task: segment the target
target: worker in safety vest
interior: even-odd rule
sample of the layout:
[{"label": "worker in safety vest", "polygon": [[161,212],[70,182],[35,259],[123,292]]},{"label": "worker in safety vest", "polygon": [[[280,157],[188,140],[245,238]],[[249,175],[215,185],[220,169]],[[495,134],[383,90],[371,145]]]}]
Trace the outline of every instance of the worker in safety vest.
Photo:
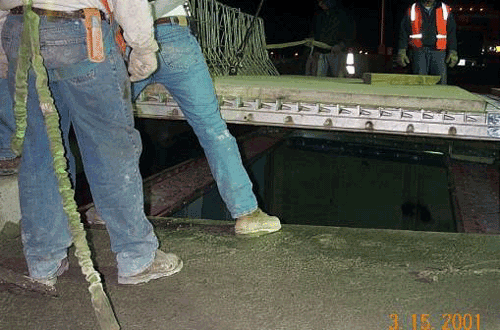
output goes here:
[{"label": "worker in safety vest", "polygon": [[225,122],[221,116],[220,110],[212,79],[200,46],[192,32],[192,26],[193,22],[187,0],[157,0],[151,2],[156,38],[160,47],[158,69],[151,76],[132,85],[132,97],[134,101],[147,85],[155,83],[162,84],[174,98],[192,128],[205,152],[206,157],[220,193],[232,217],[236,220],[235,227],[236,234],[263,234],[278,231],[281,227],[280,221],[277,217],[268,215],[259,208],[257,199],[252,189],[252,183],[243,165],[236,140],[229,131]]},{"label": "worker in safety vest", "polygon": [[[109,0],[108,7],[100,0],[32,0],[32,11],[40,17],[39,28],[40,48],[47,74],[49,88],[60,118],[60,127],[63,139],[67,140],[71,125],[74,130],[95,206],[105,221],[118,268],[118,284],[136,284],[171,275],[181,270],[183,263],[175,254],[161,251],[154,231],[144,212],[143,188],[139,168],[139,160],[142,145],[139,131],[134,128],[130,81],[142,80],[156,70],[158,46],[153,36],[153,22],[147,0]],[[67,251],[72,244],[72,238],[58,185],[43,113],[53,109],[39,103],[32,69],[28,78],[27,123],[19,172],[19,184],[23,246],[30,276],[33,280],[53,287],[61,274],[68,269]],[[23,32],[25,5],[23,0],[1,0],[0,10],[8,13],[2,32],[2,44],[8,59],[8,85],[10,96],[14,97],[16,90],[16,71]],[[114,19],[123,29],[125,39],[131,49],[128,72],[116,42],[110,14],[106,7],[112,8]]]},{"label": "worker in safety vest", "polygon": [[[440,84],[447,84],[447,72],[446,63],[451,67],[456,65],[458,61],[456,30],[456,24],[453,16],[451,7],[440,1],[432,0],[419,0],[409,7],[402,20],[400,30],[397,60],[398,64],[404,67],[411,62],[413,73],[425,75],[441,75]],[[406,54],[409,47],[410,53]]]}]

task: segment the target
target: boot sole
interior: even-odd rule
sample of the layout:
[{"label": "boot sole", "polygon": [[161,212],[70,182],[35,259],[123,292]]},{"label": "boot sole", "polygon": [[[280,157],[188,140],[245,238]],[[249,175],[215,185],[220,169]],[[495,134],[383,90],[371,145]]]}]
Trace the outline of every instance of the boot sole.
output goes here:
[{"label": "boot sole", "polygon": [[179,264],[172,270],[166,273],[162,273],[146,275],[143,277],[130,278],[126,277],[118,277],[118,282],[119,284],[130,285],[134,285],[139,284],[146,283],[152,280],[173,275],[173,274],[177,273],[183,268],[183,264],[182,260],[180,260]]},{"label": "boot sole", "polygon": [[281,225],[279,228],[267,229],[260,229],[251,231],[239,230],[235,230],[236,235],[255,236],[260,236],[268,234],[279,231],[281,229]]}]

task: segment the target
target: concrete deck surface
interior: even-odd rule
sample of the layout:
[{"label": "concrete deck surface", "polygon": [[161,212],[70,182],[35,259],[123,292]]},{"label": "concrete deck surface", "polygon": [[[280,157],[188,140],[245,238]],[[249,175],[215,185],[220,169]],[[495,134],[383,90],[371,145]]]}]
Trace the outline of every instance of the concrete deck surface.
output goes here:
[{"label": "concrete deck surface", "polygon": [[[96,227],[88,229],[88,238],[93,247],[97,267],[103,276],[106,289],[122,329],[244,330],[249,329],[273,330],[366,329],[472,329],[491,330],[500,329],[500,237],[474,234],[438,233],[291,225],[285,225],[281,231],[267,236],[248,238],[235,236],[231,222],[160,218],[152,219],[162,244],[161,250],[177,253],[184,261],[184,268],[179,274],[138,286],[121,286],[117,284],[115,261],[109,249],[109,239],[105,229]],[[57,298],[25,293],[21,295],[8,290],[6,286],[0,287],[0,329],[98,329],[86,283],[71,249],[69,271],[60,277],[56,286],[59,293]],[[0,236],[0,265],[21,272],[27,272],[17,227],[9,223]],[[420,322],[422,314],[429,314],[430,328]],[[394,327],[394,314],[398,316],[399,328]]]},{"label": "concrete deck surface", "polygon": [[239,97],[245,100],[280,100],[284,102],[295,102],[333,104],[337,103],[376,107],[401,108],[406,109],[411,108],[438,111],[461,112],[484,112],[486,108],[486,103],[484,99],[457,86],[445,85],[377,85],[365,84],[362,79],[320,77],[285,75],[278,76],[222,76],[214,78],[214,85],[218,95],[228,97]]}]

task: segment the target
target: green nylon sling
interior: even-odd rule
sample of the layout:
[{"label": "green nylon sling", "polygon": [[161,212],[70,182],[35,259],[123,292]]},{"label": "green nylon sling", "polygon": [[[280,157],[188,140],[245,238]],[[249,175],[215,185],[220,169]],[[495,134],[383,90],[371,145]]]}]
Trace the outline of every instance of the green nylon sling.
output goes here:
[{"label": "green nylon sling", "polygon": [[91,253],[87,243],[86,236],[74,198],[74,192],[66,170],[67,164],[64,154],[64,150],[59,125],[59,115],[56,109],[48,87],[48,80],[40,50],[39,27],[40,17],[32,11],[32,0],[24,0],[24,24],[16,72],[16,91],[14,99],[15,106],[16,130],[12,139],[12,149],[17,155],[21,155],[26,126],[28,86],[28,78],[30,67],[34,70],[36,78],[36,89],[38,93],[40,106],[44,116],[50,143],[50,147],[53,158],[55,171],[59,185],[59,190],[63,200],[63,207],[68,217],[77,259],[84,275],[89,283],[89,291],[96,316],[101,329],[112,330],[120,328],[116,319],[109,300],[103,289],[99,272],[95,270],[91,258]]}]

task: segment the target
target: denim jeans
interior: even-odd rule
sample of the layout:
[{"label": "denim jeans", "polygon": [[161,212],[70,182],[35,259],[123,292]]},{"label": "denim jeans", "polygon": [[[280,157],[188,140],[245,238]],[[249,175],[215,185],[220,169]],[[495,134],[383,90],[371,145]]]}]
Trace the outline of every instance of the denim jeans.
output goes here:
[{"label": "denim jeans", "polygon": [[440,84],[447,84],[447,69],[445,61],[446,55],[446,51],[438,51],[427,47],[424,47],[420,49],[413,49],[411,53],[412,70],[414,74],[425,75],[440,75],[441,77]]},{"label": "denim jeans", "polygon": [[12,151],[10,147],[11,137],[15,130],[15,122],[14,115],[12,107],[12,102],[11,95],[7,93],[8,87],[7,79],[0,78],[0,160],[7,160],[15,158],[15,155]]},{"label": "denim jeans", "polygon": [[346,61],[347,53],[337,53],[339,54],[331,53],[326,54],[319,54],[317,66],[317,76],[328,76],[329,74],[333,77],[345,77],[346,73],[345,74],[346,66]]},{"label": "denim jeans", "polygon": [[[49,21],[44,17],[40,18],[40,37],[41,51],[49,78],[49,86],[61,119],[62,137],[67,141],[70,125],[74,128],[83,163],[84,169],[96,207],[105,221],[111,242],[111,250],[115,252],[120,276],[134,275],[142,271],[152,263],[158,243],[151,224],[146,218],[143,207],[143,187],[138,164],[141,151],[140,133],[134,129],[129,77],[121,55],[117,49],[111,29],[106,22],[102,23],[106,57],[104,62],[92,63],[87,58],[84,20],[76,19],[58,19]],[[43,278],[53,275],[60,260],[65,257],[72,240],[54,172],[44,120],[35,94],[33,73],[30,74],[27,125],[19,177],[22,240],[30,275],[35,278]],[[9,89],[12,96],[15,91],[15,67],[23,22],[22,16],[9,15],[2,33],[2,42],[9,59]]]},{"label": "denim jeans", "polygon": [[210,168],[218,187],[220,194],[233,218],[250,213],[258,208],[257,201],[252,189],[252,184],[243,165],[236,140],[230,133],[225,122],[221,116],[219,106],[210,74],[200,47],[196,39],[190,32],[189,28],[173,24],[161,24],[156,26],[156,39],[160,46],[158,69],[153,75],[146,79],[132,84],[133,101],[137,98],[140,93],[148,84],[159,83],[165,86],[177,103],[198,138],[207,158]]}]

